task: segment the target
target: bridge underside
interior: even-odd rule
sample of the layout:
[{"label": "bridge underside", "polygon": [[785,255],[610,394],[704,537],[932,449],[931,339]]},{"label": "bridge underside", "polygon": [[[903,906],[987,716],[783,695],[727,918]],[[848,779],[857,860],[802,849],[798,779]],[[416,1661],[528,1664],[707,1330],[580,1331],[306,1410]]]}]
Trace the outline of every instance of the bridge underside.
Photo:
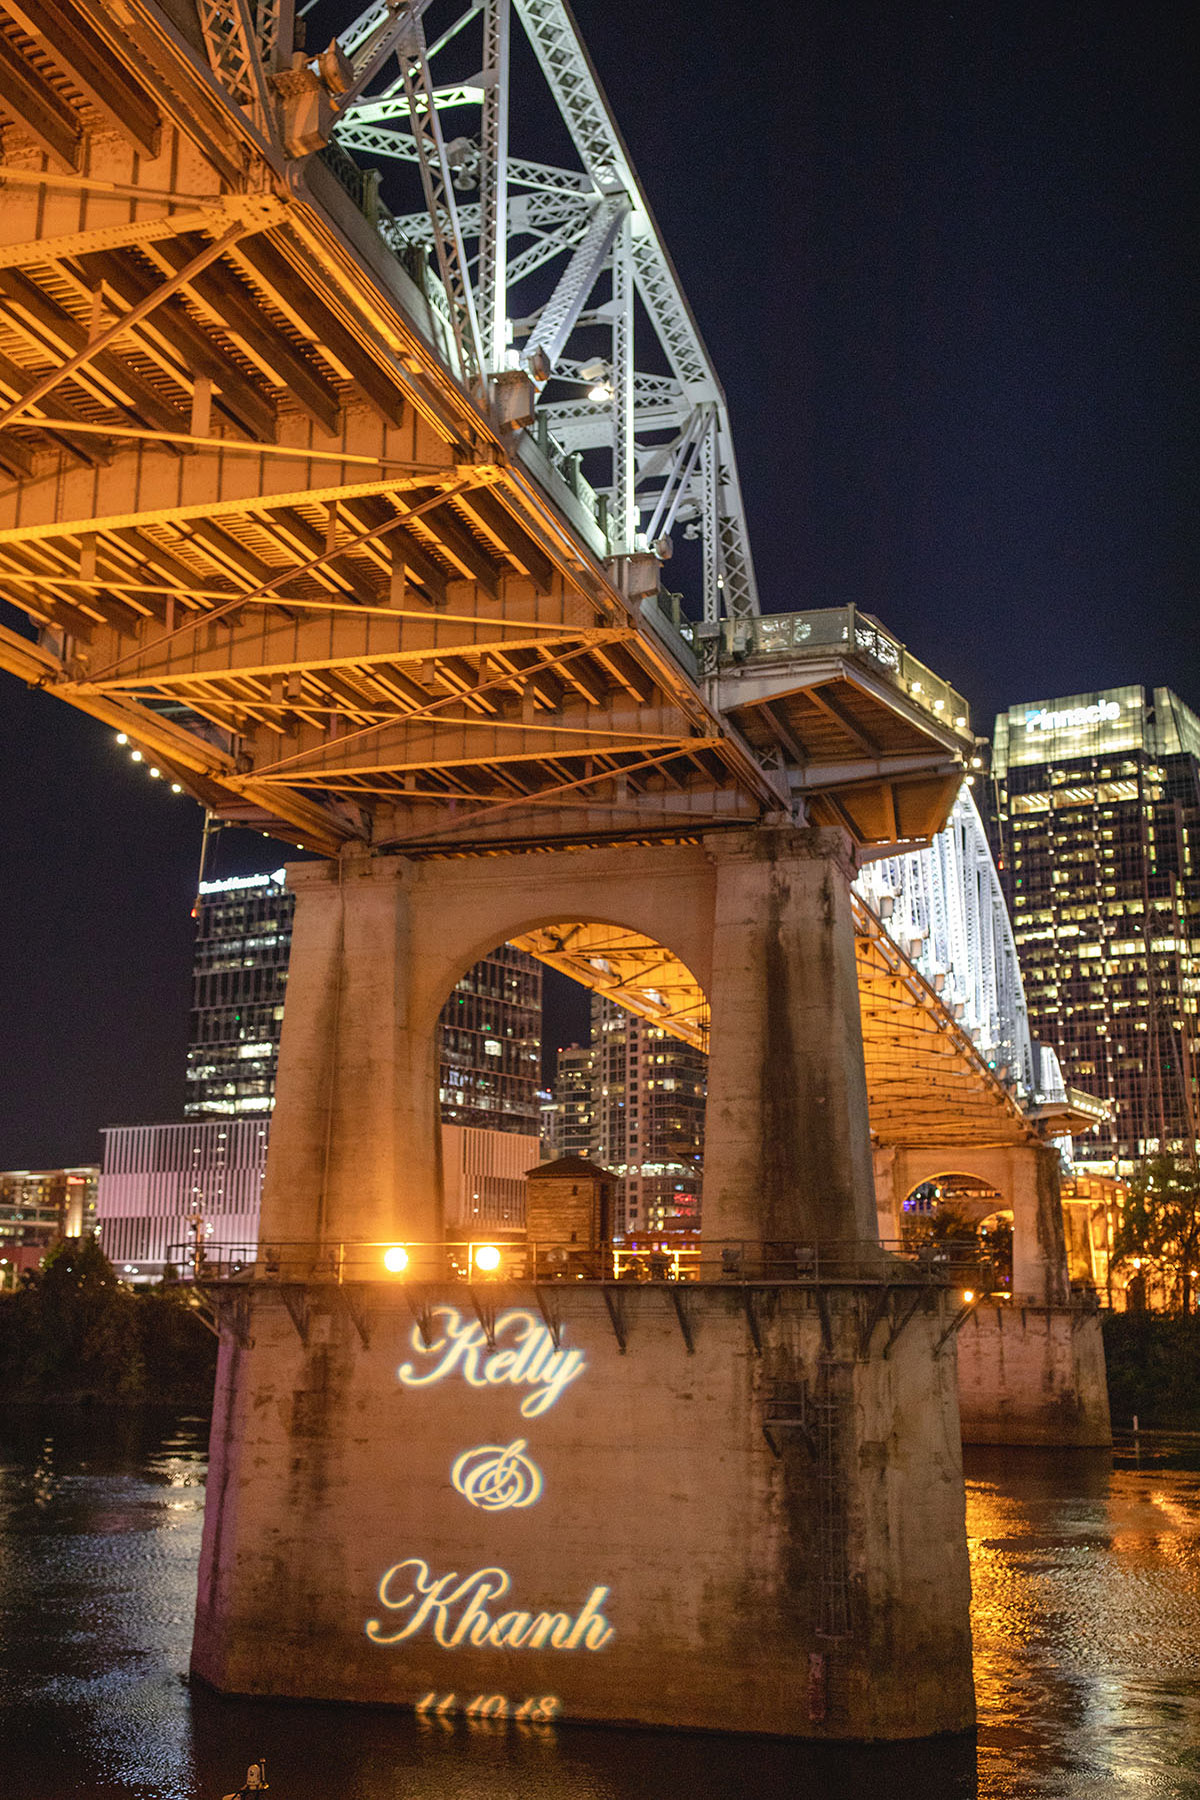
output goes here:
[{"label": "bridge underside", "polygon": [[[230,101],[226,60],[206,9],[180,0],[168,16],[149,0],[16,0],[0,10],[0,58],[7,59],[0,251],[0,469],[0,595],[26,615],[36,636],[0,631],[0,666],[103,720],[219,816],[330,854],[349,839],[430,852],[481,845],[662,839],[773,815],[836,824],[862,842],[924,837],[943,822],[968,742],[963,704],[878,628],[846,609],[773,634],[751,618],[739,638],[702,637],[660,593],[655,556],[625,553],[569,464],[513,410],[512,389],[463,369],[453,309],[426,256],[349,177],[346,154],[298,155],[270,107]],[[300,78],[281,39],[262,79],[285,99]]]},{"label": "bridge underside", "polygon": [[[853,909],[858,985],[871,1129],[878,1142],[984,1146],[1036,1144],[1041,1140],[1010,1091],[988,1067],[971,1040],[867,906],[855,898]],[[678,958],[646,936],[615,926],[566,922],[522,934],[513,941],[539,959],[700,1050],[708,1050],[709,1010],[703,987]]]}]

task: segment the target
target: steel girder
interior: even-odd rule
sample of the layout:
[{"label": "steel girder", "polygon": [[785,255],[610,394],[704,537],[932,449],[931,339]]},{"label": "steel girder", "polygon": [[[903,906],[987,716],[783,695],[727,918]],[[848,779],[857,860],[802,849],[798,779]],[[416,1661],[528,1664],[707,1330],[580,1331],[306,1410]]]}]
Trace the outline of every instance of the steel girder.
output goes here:
[{"label": "steel girder", "polygon": [[[479,204],[461,207],[457,220],[468,246],[473,242],[474,296],[485,367],[495,375],[516,361],[539,369],[537,406],[556,439],[564,406],[571,411],[560,449],[597,458],[588,474],[607,504],[611,551],[619,554],[652,547],[646,523],[659,519],[654,537],[668,553],[666,511],[703,537],[703,617],[753,617],[759,604],[725,397],[570,11],[561,0],[474,0],[429,43],[430,65],[478,17],[483,26],[479,79],[436,83],[430,104],[439,112],[479,108],[479,137],[454,139],[459,188],[479,184]],[[507,145],[509,4],[523,27],[582,166],[574,171],[511,156]],[[411,104],[398,81],[347,107],[337,126],[338,141],[345,150],[402,162],[416,161]],[[701,452],[691,459],[679,491],[667,492],[671,461],[660,458],[659,432],[692,419],[700,408],[709,423]],[[564,399],[562,383],[581,379],[565,367],[572,337],[607,315],[614,335],[612,357],[581,349],[570,360],[578,367],[608,366],[582,385],[597,396],[589,401]],[[340,36],[347,55],[361,55],[391,15],[386,4],[372,4]],[[566,260],[552,289],[532,308],[518,286],[560,258]],[[399,214],[396,227],[410,242],[437,243],[427,212]],[[636,370],[632,403],[627,380],[639,354],[650,354],[671,373],[652,377]],[[669,387],[664,404],[648,411],[637,392],[647,378]],[[529,202],[560,195],[560,210]],[[528,331],[520,354],[510,341]]]},{"label": "steel girder", "polygon": [[984,828],[969,789],[964,784],[945,829],[923,850],[870,862],[860,872],[856,885],[860,894],[964,1027],[989,1067],[998,1070],[1020,1098],[1029,1103],[1035,1097],[1036,1073],[1026,1003],[1012,926]]}]

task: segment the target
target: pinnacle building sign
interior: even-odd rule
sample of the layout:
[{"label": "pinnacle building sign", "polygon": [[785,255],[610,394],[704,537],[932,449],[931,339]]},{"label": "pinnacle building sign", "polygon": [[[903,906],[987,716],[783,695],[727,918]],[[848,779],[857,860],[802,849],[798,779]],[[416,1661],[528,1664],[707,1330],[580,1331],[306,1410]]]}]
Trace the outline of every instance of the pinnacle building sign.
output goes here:
[{"label": "pinnacle building sign", "polygon": [[1091,729],[1120,720],[1121,710],[1119,703],[1113,700],[1101,700],[1091,703],[1056,711],[1044,706],[1025,714],[1024,727],[1027,732],[1059,732]]},{"label": "pinnacle building sign", "polygon": [[[422,1557],[409,1554],[392,1564],[379,1580],[378,1597],[384,1615],[366,1620],[366,1637],[384,1647],[426,1636],[449,1652],[461,1647],[504,1650],[602,1651],[616,1634],[604,1613],[609,1587],[593,1584],[582,1602],[546,1609],[497,1604],[509,1596],[514,1584],[509,1571],[495,1564],[465,1572],[436,1570]],[[517,1409],[524,1420],[539,1420],[588,1370],[583,1350],[563,1347],[539,1316],[519,1308],[500,1313],[490,1334],[454,1306],[441,1305],[431,1314],[441,1333],[428,1341],[417,1324],[411,1334],[412,1357],[396,1371],[401,1386],[431,1391],[457,1379],[476,1389],[522,1390]],[[525,1509],[540,1502],[547,1484],[529,1438],[518,1436],[502,1442],[464,1446],[447,1471],[448,1488],[461,1503],[484,1514]]]},{"label": "pinnacle building sign", "polygon": [[993,771],[1002,780],[1008,768],[1097,755],[1102,756],[1142,747],[1145,730],[1145,703],[1142,689],[1136,687],[1124,687],[1014,705],[997,718]]}]

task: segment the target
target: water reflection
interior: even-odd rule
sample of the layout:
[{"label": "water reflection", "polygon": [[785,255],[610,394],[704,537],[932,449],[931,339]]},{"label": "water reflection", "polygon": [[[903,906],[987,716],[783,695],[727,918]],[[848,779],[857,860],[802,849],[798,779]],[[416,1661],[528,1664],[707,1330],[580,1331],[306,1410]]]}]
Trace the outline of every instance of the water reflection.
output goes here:
[{"label": "water reflection", "polygon": [[971,1547],[981,1795],[990,1796],[1128,1794],[1195,1795],[1200,1789],[1200,1480],[1195,1471],[1116,1466],[1109,1451],[970,1451],[967,1456],[968,1529]]},{"label": "water reflection", "polygon": [[204,1420],[154,1417],[95,1418],[0,1417],[0,1786],[9,1800],[117,1799],[208,1800],[238,1785],[249,1761],[265,1752],[274,1800],[676,1800],[730,1800],[761,1794],[852,1800],[876,1793],[939,1800],[1093,1800],[1147,1794],[1179,1800],[1200,1791],[1200,1473],[1143,1454],[1142,1465],[1104,1453],[969,1452],[968,1509],[975,1587],[976,1670],[981,1716],[977,1770],[975,1741],[849,1749],[647,1732],[417,1721],[382,1709],[340,1709],[228,1700],[185,1684],[203,1493]]}]

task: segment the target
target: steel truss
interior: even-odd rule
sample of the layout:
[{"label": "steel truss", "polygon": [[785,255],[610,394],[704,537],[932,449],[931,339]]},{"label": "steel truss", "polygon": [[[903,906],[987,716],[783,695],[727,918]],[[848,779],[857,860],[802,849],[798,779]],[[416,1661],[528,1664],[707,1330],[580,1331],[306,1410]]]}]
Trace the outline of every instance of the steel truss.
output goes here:
[{"label": "steel truss", "polygon": [[[605,504],[608,544],[613,555],[651,550],[666,558],[676,528],[702,540],[703,618],[754,616],[759,605],[725,398],[577,29],[564,0],[468,0],[429,43],[430,95],[425,105],[395,75],[340,109],[335,138],[352,155],[426,166],[420,149],[433,113],[478,112],[478,125],[445,146],[457,186],[479,198],[457,209],[484,369],[491,378],[522,367],[533,377],[538,412],[559,450],[589,458],[588,479]],[[576,170],[509,155],[509,74],[512,13],[525,31],[580,162]],[[442,16],[438,6],[396,7],[377,3],[365,9],[340,36],[347,58],[362,57],[384,29],[402,13]],[[440,270],[447,236],[427,195],[424,208],[397,215],[396,227],[405,240],[437,249]],[[462,57],[463,33],[481,33],[479,78],[438,81],[438,62]],[[594,339],[600,324],[611,332],[610,349],[598,352]],[[660,374],[638,369],[639,356],[661,365]],[[452,296],[452,318],[463,316],[462,291]],[[541,273],[540,293],[523,285]],[[470,356],[459,366],[470,384]]]},{"label": "steel truss", "polygon": [[1034,1100],[1038,1076],[1016,946],[998,874],[970,789],[963,785],[947,825],[924,850],[870,862],[859,872],[856,889],[969,1035],[990,1068],[1026,1103]]}]

